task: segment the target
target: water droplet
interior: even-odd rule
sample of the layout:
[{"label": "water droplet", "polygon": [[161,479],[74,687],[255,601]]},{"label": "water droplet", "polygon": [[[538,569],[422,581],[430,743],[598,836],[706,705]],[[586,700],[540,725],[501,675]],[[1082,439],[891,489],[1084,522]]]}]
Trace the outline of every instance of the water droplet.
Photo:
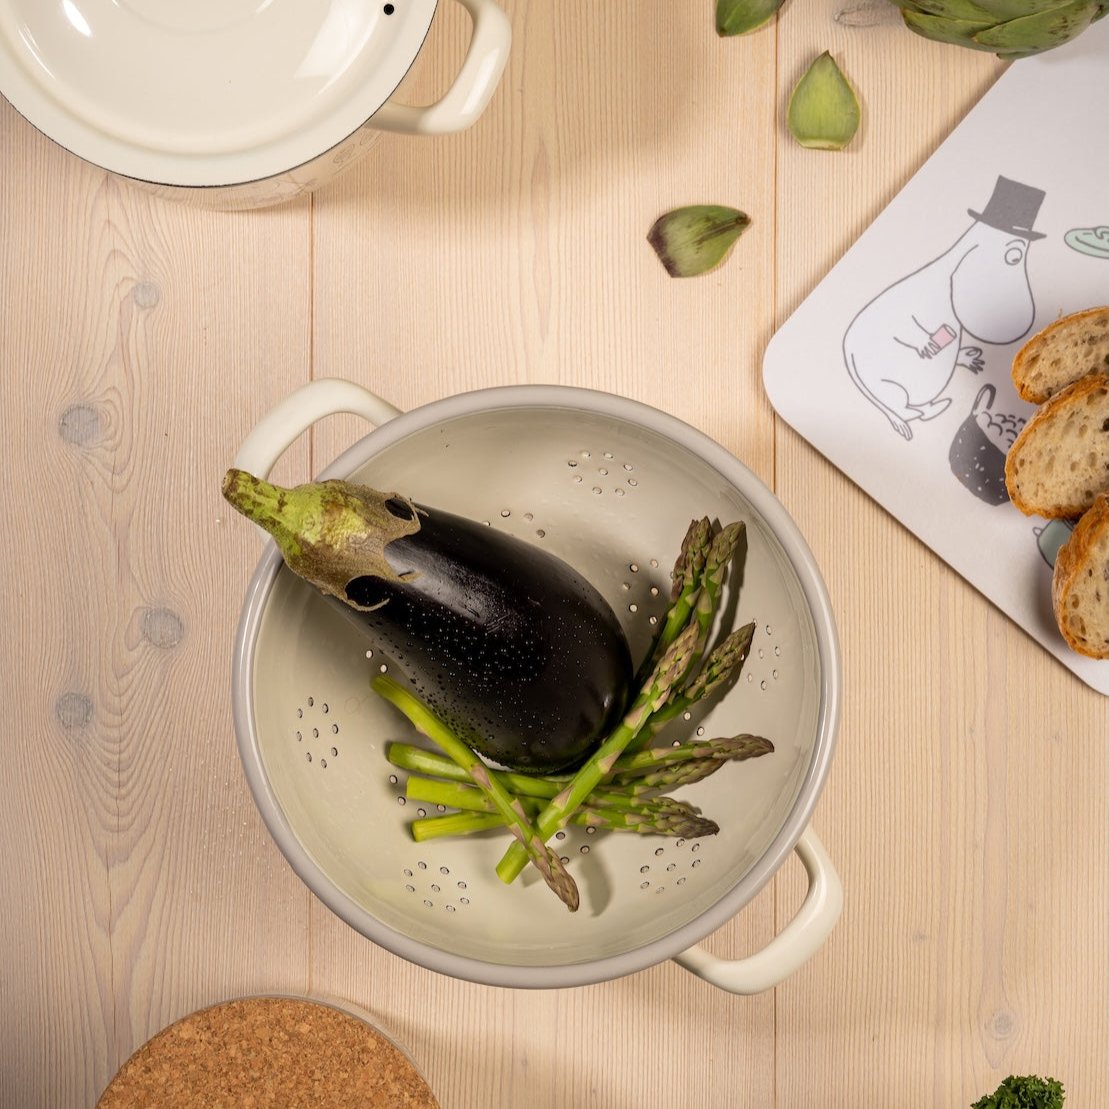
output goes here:
[{"label": "water droplet", "polygon": [[313,707],[314,705],[314,698],[312,697],[308,697],[307,702],[308,707]]},{"label": "water droplet", "polygon": [[636,603],[631,603],[628,607],[629,612],[634,613],[638,612],[638,607]]},{"label": "water droplet", "polygon": [[296,740],[300,743],[303,739],[302,732],[298,730],[296,733]]},{"label": "water droplet", "polygon": [[666,868],[667,872],[671,872],[675,870],[677,864],[673,863],[669,863]]},{"label": "water droplet", "polygon": [[680,848],[685,845],[686,839],[679,837],[676,841],[676,846]]},{"label": "water droplet", "polygon": [[652,614],[649,618],[649,623],[652,625],[656,625],[658,621],[658,617]]},{"label": "water droplet", "polygon": [[634,487],[638,485],[637,480],[633,478],[629,478],[627,482],[628,485]]},{"label": "water droplet", "polygon": [[439,884],[432,883],[430,886],[431,891],[436,893],[441,892]]},{"label": "water droplet", "polygon": [[656,857],[664,854],[664,849],[660,847],[655,850],[654,854]]},{"label": "water droplet", "polygon": [[686,880],[685,875],[677,879],[676,884],[679,885],[685,884]]},{"label": "water droplet", "polygon": [[452,913],[456,911],[455,905],[447,904],[445,907],[447,912]]},{"label": "water droplet", "polygon": [[412,869],[407,868],[403,868],[403,874],[408,877],[412,877],[413,875]]},{"label": "water droplet", "polygon": [[556,840],[564,840],[566,837],[566,833],[563,831],[558,831],[555,836]]},{"label": "water droplet", "polygon": [[650,865],[644,865],[640,867],[640,873],[648,873],[650,869]]},{"label": "water droplet", "polygon": [[321,768],[327,769],[327,763],[326,759],[321,758],[320,763]]},{"label": "water droplet", "polygon": [[417,861],[417,867],[421,870],[427,870],[427,863],[423,861]]},{"label": "water droplet", "polygon": [[698,726],[695,733],[698,737],[704,736],[705,732],[705,728],[702,726]]},{"label": "water droplet", "polygon": [[402,806],[406,805],[406,798],[403,796],[398,796],[397,801],[398,805]]},{"label": "water droplet", "polygon": [[608,451],[604,451],[604,457],[610,460],[614,458],[614,454]]},{"label": "water droplet", "polygon": [[695,853],[700,850],[700,843],[694,843],[691,848],[691,851]]},{"label": "water droplet", "polygon": [[618,487],[614,489],[615,496],[622,497],[625,495],[625,491],[621,488]]},{"label": "water droplet", "polygon": [[545,529],[536,529],[536,536],[539,538],[544,538],[546,534]]},{"label": "water droplet", "polygon": [[579,848],[579,852],[584,855],[589,853],[590,849],[589,845],[585,844]]},{"label": "water droplet", "polygon": [[629,570],[633,573],[638,573],[640,567],[635,563],[631,563],[629,566]]},{"label": "water droplet", "polygon": [[459,900],[460,904],[467,905],[471,902],[468,897],[460,897]]},{"label": "water droplet", "polygon": [[598,495],[602,494],[602,489],[598,486],[594,486],[592,489],[593,494]]},{"label": "water droplet", "polygon": [[768,623],[765,627],[765,632],[768,636],[772,634],[772,630],[770,625]]},{"label": "water droplet", "polygon": [[588,825],[586,828],[586,835],[594,835],[596,832],[596,827],[592,825]]},{"label": "water droplet", "polygon": [[464,891],[467,887],[466,881],[457,881],[457,888]]},{"label": "water droplet", "polygon": [[369,659],[373,657],[374,653],[372,649],[367,649],[365,653],[365,658]]},{"label": "water droplet", "polygon": [[529,512],[524,512],[524,519],[530,522],[534,519],[533,513]]},{"label": "water droplet", "polygon": [[310,751],[306,753],[306,761],[310,763],[312,762],[312,755]]},{"label": "water droplet", "polygon": [[578,462],[575,460],[569,460],[567,464],[570,468],[574,468],[578,466]]},{"label": "water droplet", "polygon": [[428,899],[424,899],[423,903],[425,907],[432,908],[434,903]]},{"label": "water droplet", "polygon": [[760,681],[760,689],[762,690],[766,690],[768,686],[767,685],[767,681],[764,680]]},{"label": "water droplet", "polygon": [[777,669],[773,669],[771,673],[773,679],[777,680],[779,676],[779,673]]},{"label": "water droplet", "polygon": [[398,782],[398,777],[394,774],[390,774],[388,780],[390,784],[396,785]]},{"label": "water droplet", "polygon": [[411,893],[415,893],[415,887],[410,884],[406,884],[404,888]]}]

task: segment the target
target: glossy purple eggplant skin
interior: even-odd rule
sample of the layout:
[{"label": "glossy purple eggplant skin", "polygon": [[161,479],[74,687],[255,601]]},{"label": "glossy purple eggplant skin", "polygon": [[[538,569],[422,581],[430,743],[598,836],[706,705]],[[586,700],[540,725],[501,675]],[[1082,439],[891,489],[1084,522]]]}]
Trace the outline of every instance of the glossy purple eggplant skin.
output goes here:
[{"label": "glossy purple eggplant skin", "polygon": [[[627,703],[633,669],[627,641],[613,610],[595,588],[569,565],[541,548],[472,520],[418,505],[419,531],[387,542],[384,555],[393,571],[409,580],[394,581],[375,576],[358,577],[347,583],[347,598],[360,608],[341,605],[346,614],[365,628],[410,682],[416,694],[470,746],[495,762],[515,770],[549,772],[575,767],[617,723]],[[394,499],[385,505],[394,515],[411,514],[410,502]]]}]

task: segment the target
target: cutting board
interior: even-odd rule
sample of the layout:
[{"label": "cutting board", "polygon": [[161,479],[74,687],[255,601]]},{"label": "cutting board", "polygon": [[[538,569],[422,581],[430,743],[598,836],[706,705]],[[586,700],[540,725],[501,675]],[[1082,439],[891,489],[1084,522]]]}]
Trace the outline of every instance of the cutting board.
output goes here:
[{"label": "cutting board", "polygon": [[1088,660],[1067,648],[1051,614],[1050,585],[1055,553],[1073,524],[1025,516],[1009,503],[1004,486],[1004,454],[1035,408],[1017,398],[1011,379],[1012,356],[1029,336],[1064,314],[1109,301],[1109,21],[1105,19],[1069,45],[1013,64],[772,338],[764,357],[764,381],[771,403],[783,419],[1083,681],[1109,696],[1109,661]]}]

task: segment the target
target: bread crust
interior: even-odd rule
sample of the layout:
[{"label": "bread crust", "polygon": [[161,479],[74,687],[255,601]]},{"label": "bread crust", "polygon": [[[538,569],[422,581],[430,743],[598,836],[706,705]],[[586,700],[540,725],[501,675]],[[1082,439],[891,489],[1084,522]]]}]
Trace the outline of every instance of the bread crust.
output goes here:
[{"label": "bread crust", "polygon": [[[1025,401],[1039,405],[1049,399],[1048,395],[1034,389],[1028,379],[1030,364],[1035,364],[1058,338],[1062,339],[1074,330],[1100,330],[1109,332],[1109,306],[1097,306],[1066,315],[1051,323],[1027,340],[1014,356],[1011,369],[1012,380],[1017,393]],[[1082,373],[1097,372],[1096,368],[1087,367]],[[1109,364],[1104,369],[1109,370]]]},{"label": "bread crust", "polygon": [[1091,649],[1089,644],[1077,638],[1070,630],[1065,619],[1070,592],[1084,572],[1094,547],[1104,530],[1109,527],[1109,494],[1101,493],[1079,520],[1072,535],[1057,553],[1052,580],[1052,607],[1060,632],[1070,648],[1088,657],[1101,659],[1109,658],[1109,650]]},{"label": "bread crust", "polygon": [[1018,435],[1006,456],[1005,465],[1005,483],[1011,501],[1024,515],[1038,515],[1048,518],[1068,518],[1080,516],[1090,506],[1084,503],[1056,506],[1048,506],[1031,503],[1021,496],[1017,485],[1016,464],[1022,453],[1038,434],[1038,429],[1050,423],[1058,410],[1081,400],[1100,389],[1109,388],[1109,374],[1097,372],[1088,374],[1054,395],[1036,411]]}]

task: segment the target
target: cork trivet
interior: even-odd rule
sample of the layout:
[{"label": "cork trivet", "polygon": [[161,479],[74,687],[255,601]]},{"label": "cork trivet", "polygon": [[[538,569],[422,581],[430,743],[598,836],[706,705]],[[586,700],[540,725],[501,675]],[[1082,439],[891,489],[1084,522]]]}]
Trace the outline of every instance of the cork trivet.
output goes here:
[{"label": "cork trivet", "polygon": [[158,1033],[129,1058],[100,1098],[96,1109],[309,1109],[440,1109],[430,1089],[402,1052],[363,1021],[326,1004],[286,998],[255,998],[223,1003],[195,1012]]}]

